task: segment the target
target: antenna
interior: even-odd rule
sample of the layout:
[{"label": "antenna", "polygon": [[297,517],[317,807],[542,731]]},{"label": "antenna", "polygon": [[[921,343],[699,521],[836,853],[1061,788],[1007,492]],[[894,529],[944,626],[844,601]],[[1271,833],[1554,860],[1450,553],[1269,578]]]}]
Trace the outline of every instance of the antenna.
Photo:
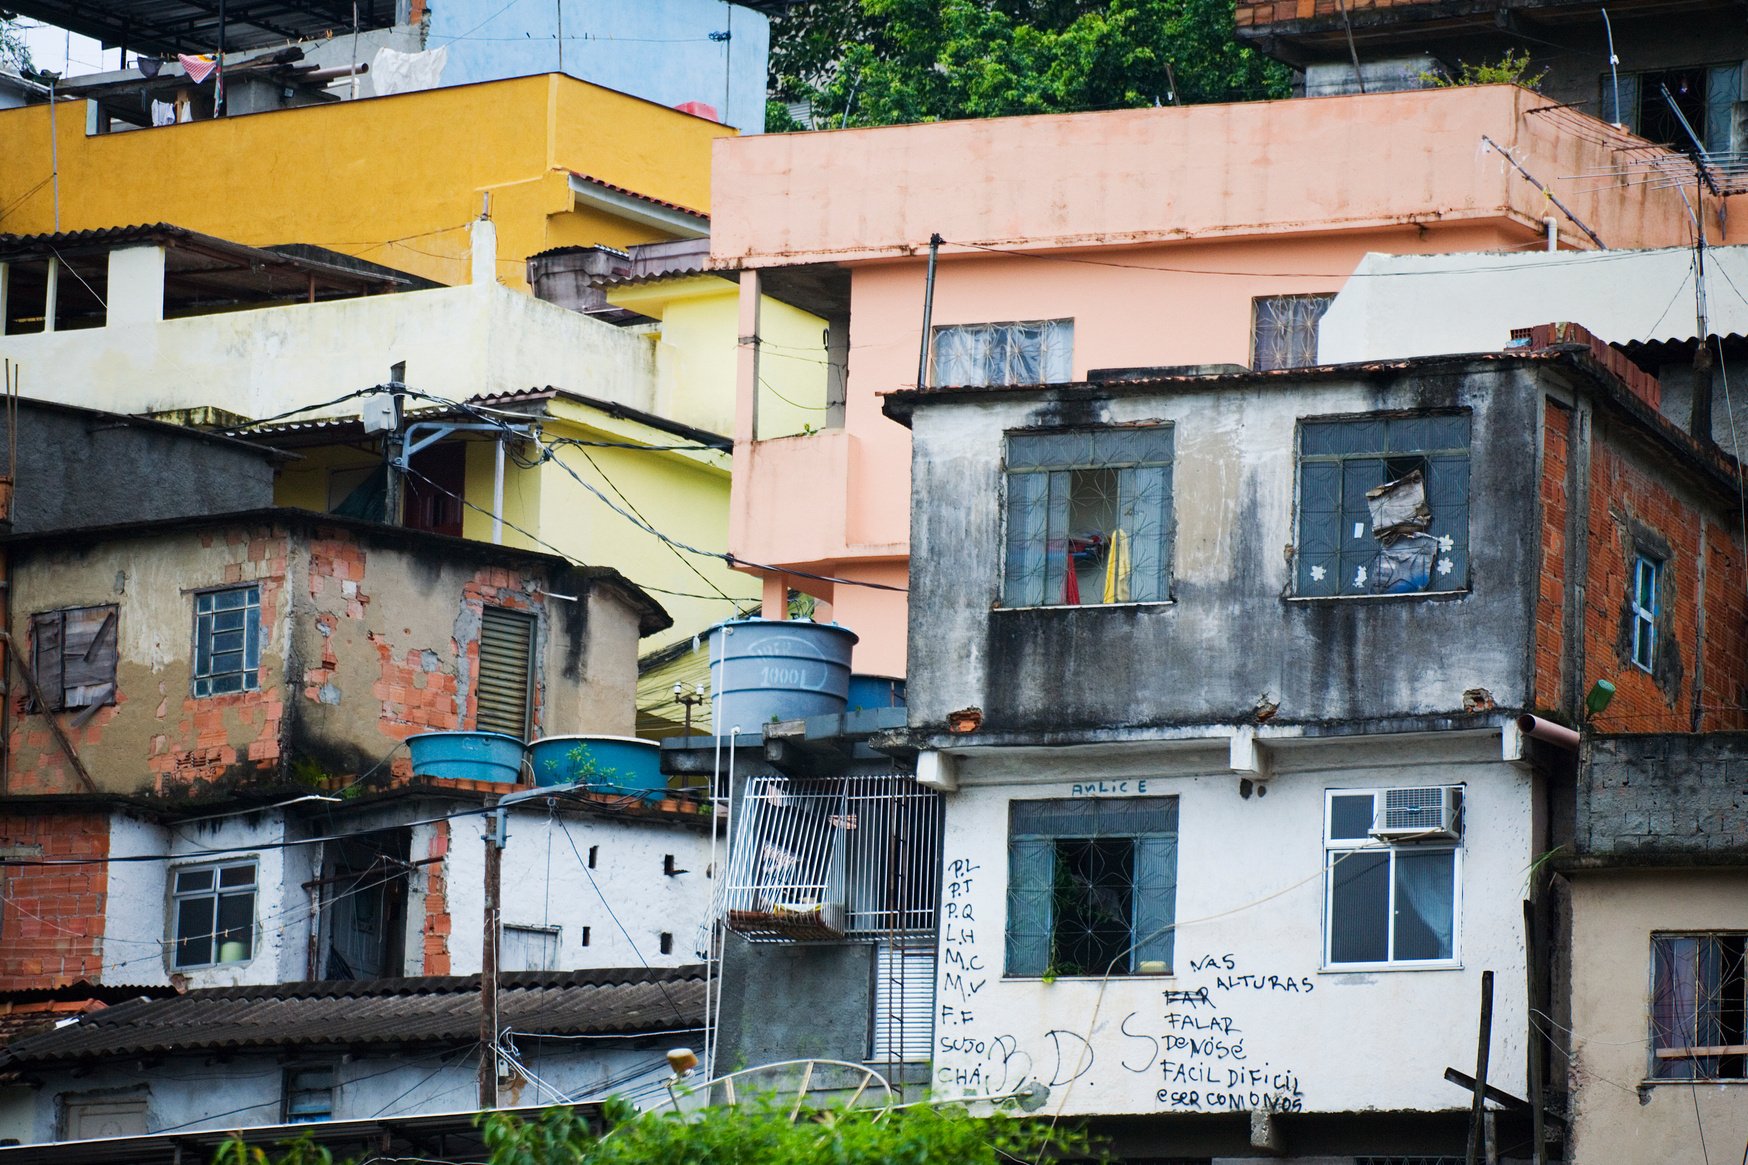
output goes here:
[{"label": "antenna", "polygon": [[[1695,285],[1696,345],[1693,363],[1693,380],[1689,432],[1693,438],[1708,445],[1712,444],[1712,376],[1714,364],[1710,342],[1705,280],[1705,261],[1706,239],[1703,215],[1703,204],[1697,207],[1687,198],[1684,188],[1677,186],[1695,229]],[[1696,199],[1701,196],[1697,186],[1702,182],[1718,198],[1722,194],[1707,164],[1707,156],[1697,135],[1665,85],[1659,85],[1662,96],[1693,144],[1695,151]]]}]

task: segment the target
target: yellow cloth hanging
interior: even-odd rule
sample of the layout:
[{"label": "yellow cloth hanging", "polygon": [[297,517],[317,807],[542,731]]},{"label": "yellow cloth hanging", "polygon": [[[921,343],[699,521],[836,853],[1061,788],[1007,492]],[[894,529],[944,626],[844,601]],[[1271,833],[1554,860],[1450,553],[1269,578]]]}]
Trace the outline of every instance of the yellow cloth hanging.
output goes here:
[{"label": "yellow cloth hanging", "polygon": [[1131,563],[1129,537],[1126,531],[1119,529],[1112,533],[1108,552],[1103,594],[1103,602],[1107,604],[1130,601]]}]

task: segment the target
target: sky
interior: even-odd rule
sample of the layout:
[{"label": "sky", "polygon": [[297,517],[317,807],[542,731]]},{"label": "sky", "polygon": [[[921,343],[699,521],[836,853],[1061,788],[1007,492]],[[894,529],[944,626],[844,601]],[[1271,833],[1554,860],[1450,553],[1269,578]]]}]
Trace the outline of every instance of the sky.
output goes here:
[{"label": "sky", "polygon": [[116,70],[121,67],[120,50],[116,48],[102,49],[98,41],[27,19],[20,19],[15,24],[23,33],[35,67],[69,76]]}]

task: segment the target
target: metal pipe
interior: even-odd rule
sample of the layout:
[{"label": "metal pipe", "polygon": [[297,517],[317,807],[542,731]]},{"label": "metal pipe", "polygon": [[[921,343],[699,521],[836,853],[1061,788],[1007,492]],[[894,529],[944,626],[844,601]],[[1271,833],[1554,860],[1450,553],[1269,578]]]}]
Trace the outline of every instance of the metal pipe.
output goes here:
[{"label": "metal pipe", "polygon": [[916,387],[920,389],[928,388],[928,363],[931,344],[932,308],[939,246],[943,240],[939,233],[932,233],[930,239],[928,264],[926,278],[922,333]]},{"label": "metal pipe", "polygon": [[1519,716],[1516,723],[1519,731],[1526,736],[1545,741],[1574,752],[1579,749],[1580,737],[1577,731],[1528,713]]},{"label": "metal pipe", "polygon": [[502,543],[505,478],[505,443],[501,434],[494,443],[495,449],[492,536],[493,545]]},{"label": "metal pipe", "polygon": [[345,65],[316,70],[297,76],[296,80],[301,83],[325,83],[348,77],[367,75],[370,70],[369,62],[359,62],[349,65]]}]

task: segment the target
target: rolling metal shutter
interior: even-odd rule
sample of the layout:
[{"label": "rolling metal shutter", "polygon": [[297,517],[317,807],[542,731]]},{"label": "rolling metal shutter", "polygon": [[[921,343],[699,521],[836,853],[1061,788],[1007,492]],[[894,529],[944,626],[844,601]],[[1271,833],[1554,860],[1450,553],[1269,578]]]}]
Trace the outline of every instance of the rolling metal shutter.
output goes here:
[{"label": "rolling metal shutter", "polygon": [[476,730],[502,732],[521,739],[527,739],[532,704],[535,621],[530,615],[493,607],[483,609],[480,637],[475,724]]},{"label": "rolling metal shutter", "polygon": [[932,1053],[936,962],[933,938],[881,941],[876,946],[876,972],[870,1060],[929,1060]]}]

